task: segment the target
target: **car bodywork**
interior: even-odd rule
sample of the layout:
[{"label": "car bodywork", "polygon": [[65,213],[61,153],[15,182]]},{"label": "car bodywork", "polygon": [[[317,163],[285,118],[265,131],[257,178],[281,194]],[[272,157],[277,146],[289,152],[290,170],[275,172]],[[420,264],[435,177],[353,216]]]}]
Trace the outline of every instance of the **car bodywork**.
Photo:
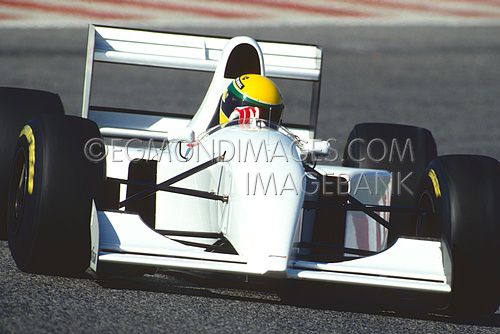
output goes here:
[{"label": "car bodywork", "polygon": [[[446,243],[439,240],[400,237],[388,244],[391,186],[391,174],[385,171],[341,167],[318,163],[312,166],[303,157],[323,153],[326,144],[315,139],[317,125],[323,51],[317,46],[256,41],[248,37],[223,38],[177,34],[90,25],[89,33],[82,116],[96,122],[104,138],[141,139],[164,143],[160,156],[156,150],[151,161],[142,162],[151,184],[145,186],[131,173],[133,162],[121,151],[122,156],[108,154],[106,162],[107,182],[116,189],[114,208],[92,208],[91,225],[91,269],[98,272],[100,264],[105,263],[187,270],[200,270],[258,276],[353,284],[447,294],[451,291],[451,261]],[[91,105],[92,75],[95,62],[101,62],[214,72],[213,78],[203,101],[193,117],[182,115],[105,107]],[[312,88],[309,124],[276,126],[270,124],[254,128],[238,126],[219,126],[215,122],[221,95],[231,80],[245,73],[257,73],[271,77],[311,82]],[[149,201],[152,209],[141,214],[128,209],[135,200]],[[137,156],[142,157],[144,148],[136,148]],[[134,149],[128,148],[127,155],[134,155]],[[326,196],[326,189],[337,189]]]}]

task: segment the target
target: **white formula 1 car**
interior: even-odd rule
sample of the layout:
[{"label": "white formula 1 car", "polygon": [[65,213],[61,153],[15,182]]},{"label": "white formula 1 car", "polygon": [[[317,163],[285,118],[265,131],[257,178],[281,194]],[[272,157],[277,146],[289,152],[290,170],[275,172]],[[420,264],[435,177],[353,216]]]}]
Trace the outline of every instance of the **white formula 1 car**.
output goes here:
[{"label": "white formula 1 car", "polygon": [[[443,308],[461,314],[496,312],[499,300],[500,164],[493,158],[468,155],[437,156],[435,142],[429,131],[418,127],[392,124],[366,123],[357,125],[351,132],[341,167],[320,163],[331,152],[328,141],[315,140],[321,79],[322,51],[317,46],[256,41],[249,37],[219,38],[97,26],[90,26],[81,117],[65,116],[59,96],[46,92],[15,88],[0,88],[1,148],[4,157],[12,157],[0,169],[2,189],[0,211],[8,216],[7,223],[2,222],[2,235],[8,238],[13,258],[22,271],[64,275],[82,273],[89,268],[98,275],[113,267],[140,274],[151,268],[200,271],[263,277],[289,282],[308,281],[409,291],[446,297]],[[91,105],[93,69],[97,62],[213,72],[211,84],[194,116]],[[249,73],[312,83],[312,97],[308,124],[277,124],[262,118],[249,124],[218,125],[217,117],[221,95],[232,80]]]}]

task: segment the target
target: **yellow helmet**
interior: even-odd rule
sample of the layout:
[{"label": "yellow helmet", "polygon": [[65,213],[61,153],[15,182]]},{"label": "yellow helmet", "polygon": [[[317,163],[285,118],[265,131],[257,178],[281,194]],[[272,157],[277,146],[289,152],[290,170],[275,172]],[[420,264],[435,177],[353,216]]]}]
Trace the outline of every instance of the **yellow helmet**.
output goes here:
[{"label": "yellow helmet", "polygon": [[219,120],[220,124],[224,124],[228,122],[231,114],[237,107],[247,106],[258,107],[261,111],[261,119],[269,120],[275,123],[279,123],[281,119],[282,111],[284,107],[282,97],[280,92],[276,85],[267,77],[256,74],[244,74],[234,80],[229,84],[227,89],[223,94],[221,98],[219,113]]}]

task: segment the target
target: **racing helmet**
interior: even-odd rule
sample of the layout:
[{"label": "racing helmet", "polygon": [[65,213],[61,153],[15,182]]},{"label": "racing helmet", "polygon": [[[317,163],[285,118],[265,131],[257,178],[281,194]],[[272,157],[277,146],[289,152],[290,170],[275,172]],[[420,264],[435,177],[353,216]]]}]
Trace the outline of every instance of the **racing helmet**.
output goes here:
[{"label": "racing helmet", "polygon": [[221,98],[219,113],[219,123],[222,125],[228,122],[231,114],[237,107],[245,107],[243,106],[257,107],[261,110],[259,119],[269,120],[275,123],[280,123],[284,106],[281,94],[277,86],[267,77],[257,74],[244,74],[234,80],[228,85],[227,89],[223,94]]}]

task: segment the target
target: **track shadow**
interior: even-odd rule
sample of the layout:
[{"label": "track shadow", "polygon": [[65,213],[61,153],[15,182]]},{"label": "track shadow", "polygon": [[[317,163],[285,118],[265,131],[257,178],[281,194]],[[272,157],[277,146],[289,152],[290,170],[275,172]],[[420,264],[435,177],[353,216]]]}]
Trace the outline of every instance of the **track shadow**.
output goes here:
[{"label": "track shadow", "polygon": [[147,275],[138,278],[122,277],[104,278],[106,279],[97,278],[96,281],[101,287],[122,290],[136,290],[140,291],[182,295],[212,298],[253,302],[272,304],[281,304],[279,297],[267,295],[271,291],[262,285],[258,286],[247,284],[233,280],[227,280],[223,285],[212,279],[204,280],[200,277],[197,277],[176,272],[169,272],[169,275],[159,274],[153,276]]},{"label": "track shadow", "polygon": [[394,317],[399,318],[447,323],[461,325],[470,325],[486,327],[500,327],[500,315],[498,311],[493,315],[485,317],[472,317],[468,318],[451,316],[439,311],[438,308],[442,309],[443,299],[437,299],[429,296],[412,294],[405,291],[397,291],[382,289],[351,286],[337,286],[329,289],[319,288],[320,291],[312,291],[306,288],[301,290],[304,294],[309,294],[307,298],[302,298],[287,300],[286,295],[283,299],[283,302],[290,305],[309,308],[331,310],[343,312],[359,313]]},{"label": "track shadow", "polygon": [[[195,275],[178,272],[169,272],[152,276],[148,275],[140,278],[128,278],[96,279],[97,283],[104,288],[124,290],[132,290],[200,297],[279,305],[309,309],[319,309],[343,312],[358,313],[410,319],[489,327],[500,327],[500,316],[498,312],[492,316],[479,318],[459,318],[431,312],[440,301],[423,297],[418,298],[405,292],[391,291],[384,289],[338,286],[333,287],[329,286],[313,285],[289,286],[286,282],[278,280],[249,280],[245,277],[228,278],[222,275]],[[298,296],[298,298],[289,298],[290,295]]]}]

